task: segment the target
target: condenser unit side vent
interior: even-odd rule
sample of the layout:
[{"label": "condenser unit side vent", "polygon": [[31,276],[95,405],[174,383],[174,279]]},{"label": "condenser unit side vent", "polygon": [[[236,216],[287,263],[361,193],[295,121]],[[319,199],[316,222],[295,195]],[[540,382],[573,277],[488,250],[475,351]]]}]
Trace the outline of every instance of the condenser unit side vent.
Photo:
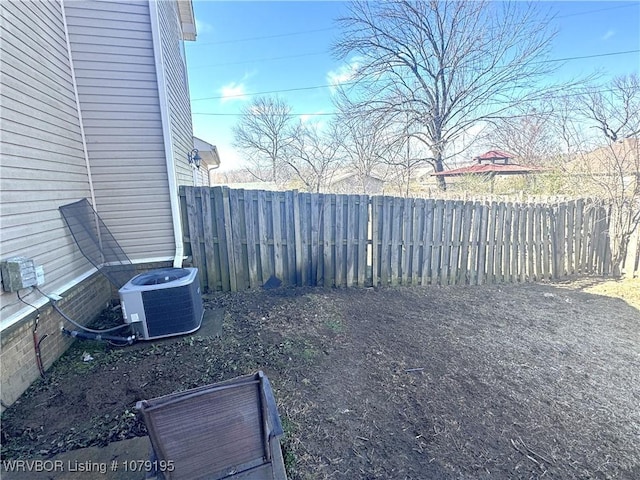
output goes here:
[{"label": "condenser unit side vent", "polygon": [[204,311],[202,301],[199,283],[198,270],[194,268],[171,268],[151,271],[135,277],[122,287],[119,291],[125,322],[129,323],[142,339],[149,340],[194,332],[200,328]]}]

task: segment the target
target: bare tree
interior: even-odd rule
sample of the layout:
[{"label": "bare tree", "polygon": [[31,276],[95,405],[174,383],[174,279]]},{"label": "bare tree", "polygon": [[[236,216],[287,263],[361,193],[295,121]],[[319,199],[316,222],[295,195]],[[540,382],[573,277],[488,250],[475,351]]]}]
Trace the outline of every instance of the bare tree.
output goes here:
[{"label": "bare tree", "polygon": [[519,113],[511,117],[495,120],[492,124],[491,132],[486,136],[490,147],[506,151],[516,156],[520,161],[526,165],[540,166],[557,160],[560,156],[562,148],[552,120],[554,113],[552,109],[543,106],[536,108],[518,108]]},{"label": "bare tree", "polygon": [[581,112],[603,136],[612,142],[640,135],[640,77],[636,74],[613,78],[608,88],[601,88],[593,87],[587,90],[580,100],[579,107]]},{"label": "bare tree", "polygon": [[[413,137],[424,143],[431,153],[428,160],[436,172],[443,170],[450,145],[479,122],[505,116],[514,105],[519,105],[532,96],[536,83],[553,69],[553,64],[539,61],[547,54],[552,36],[548,28],[549,18],[536,10],[535,5],[511,2],[436,0],[428,1],[403,0],[392,2],[376,2],[358,1],[351,4],[349,14],[338,21],[345,32],[333,49],[340,58],[358,58],[358,63],[350,93],[367,113],[375,111],[395,120],[408,119]],[[439,177],[441,187],[446,188],[444,178]]]},{"label": "bare tree", "polygon": [[328,130],[321,129],[318,125],[300,122],[289,135],[291,139],[287,149],[286,163],[291,168],[298,180],[300,180],[308,191],[318,193],[324,189],[332,175],[341,164],[338,136],[335,132],[335,125],[330,125]]},{"label": "bare tree", "polygon": [[333,99],[340,114],[336,117],[336,133],[344,159],[345,167],[357,174],[362,193],[366,193],[367,180],[377,168],[385,165],[386,161],[397,147],[397,138],[392,129],[393,119],[374,111],[367,112],[360,110],[361,105],[352,103],[341,91]]},{"label": "bare tree", "polygon": [[290,106],[282,99],[275,97],[258,97],[242,110],[240,121],[233,129],[234,139],[234,146],[238,148],[244,153],[249,164],[248,171],[257,179],[261,181],[270,181],[279,184],[284,180],[284,157],[287,146],[291,143],[290,132],[292,118]]},{"label": "bare tree", "polygon": [[583,122],[599,133],[600,144],[605,143],[602,147],[588,153],[578,155],[580,168],[587,174],[586,180],[611,207],[611,213],[609,222],[614,274],[619,274],[622,263],[626,257],[630,238],[640,225],[640,82],[638,74],[614,78],[607,88],[591,88],[578,99],[579,110],[583,116]]}]

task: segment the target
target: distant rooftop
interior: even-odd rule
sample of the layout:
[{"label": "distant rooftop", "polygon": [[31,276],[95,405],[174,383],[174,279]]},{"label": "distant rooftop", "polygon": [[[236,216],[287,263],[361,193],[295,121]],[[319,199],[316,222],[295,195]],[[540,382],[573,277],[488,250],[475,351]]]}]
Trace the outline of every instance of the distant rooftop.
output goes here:
[{"label": "distant rooftop", "polygon": [[437,176],[460,176],[470,174],[474,174],[511,175],[532,173],[542,171],[540,167],[529,167],[509,162],[514,155],[498,150],[491,150],[473,159],[476,163],[471,165],[441,172],[435,172],[430,175]]},{"label": "distant rooftop", "polygon": [[481,163],[481,161],[488,160],[505,159],[509,159],[513,158],[513,155],[499,150],[491,150],[473,159]]}]

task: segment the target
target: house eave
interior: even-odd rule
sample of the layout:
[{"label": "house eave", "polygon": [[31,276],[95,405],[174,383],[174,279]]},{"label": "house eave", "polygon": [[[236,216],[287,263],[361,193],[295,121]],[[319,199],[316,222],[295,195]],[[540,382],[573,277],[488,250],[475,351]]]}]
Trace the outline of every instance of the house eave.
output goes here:
[{"label": "house eave", "polygon": [[178,4],[179,17],[181,25],[182,37],[183,41],[195,41],[197,35],[195,19],[192,0],[176,0]]},{"label": "house eave", "polygon": [[199,138],[194,136],[193,139],[194,148],[198,150],[203,162],[206,166],[207,170],[215,169],[219,167],[221,162],[218,151],[216,146],[205,141]]}]

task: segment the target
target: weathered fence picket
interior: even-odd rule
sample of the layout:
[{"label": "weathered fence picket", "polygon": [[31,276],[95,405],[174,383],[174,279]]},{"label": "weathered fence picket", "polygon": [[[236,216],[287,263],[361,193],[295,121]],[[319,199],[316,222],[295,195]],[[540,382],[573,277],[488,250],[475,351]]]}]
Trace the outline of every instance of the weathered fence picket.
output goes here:
[{"label": "weathered fence picket", "polygon": [[[538,204],[400,198],[381,196],[321,194],[235,190],[224,187],[181,187],[180,191],[185,240],[192,263],[200,268],[202,285],[212,290],[232,291],[261,287],[273,275],[288,285],[321,285],[332,287],[377,285],[476,284],[504,282],[522,282],[596,273],[605,275],[611,272],[611,256],[608,211],[603,207],[585,200]],[[640,233],[630,240],[629,255],[622,266],[624,271],[637,273],[640,265]]]}]

